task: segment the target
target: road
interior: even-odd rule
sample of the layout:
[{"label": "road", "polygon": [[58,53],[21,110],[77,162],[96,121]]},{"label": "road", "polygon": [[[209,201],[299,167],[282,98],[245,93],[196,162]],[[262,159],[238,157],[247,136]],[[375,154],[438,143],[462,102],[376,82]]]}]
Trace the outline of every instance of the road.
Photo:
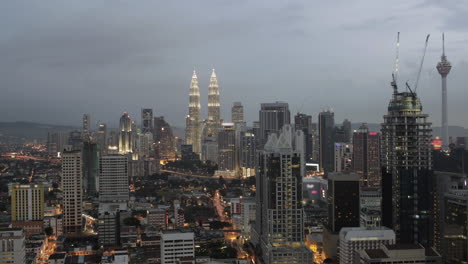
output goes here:
[{"label": "road", "polygon": [[[199,175],[190,173],[181,172],[169,170],[162,169],[159,171],[164,172],[166,172],[172,174],[178,175],[186,177],[200,178],[211,179],[217,180],[218,178],[214,176]],[[226,181],[232,180],[239,179],[235,177],[223,177],[223,179],[228,180]]]}]

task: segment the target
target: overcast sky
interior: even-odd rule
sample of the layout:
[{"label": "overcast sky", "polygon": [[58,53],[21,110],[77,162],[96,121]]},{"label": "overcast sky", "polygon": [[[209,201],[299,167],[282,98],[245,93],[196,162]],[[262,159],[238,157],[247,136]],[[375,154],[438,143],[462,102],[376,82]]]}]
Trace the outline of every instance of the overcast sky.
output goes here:
[{"label": "overcast sky", "polygon": [[1,1],[0,6],[0,22],[2,29],[0,36],[0,121],[29,121],[63,124],[80,125],[82,113],[90,113],[94,124],[100,120],[115,127],[122,112],[127,111],[140,124],[140,108],[145,107],[153,108],[156,115],[164,115],[172,125],[183,127],[188,109],[189,83],[194,68],[198,73],[203,112],[205,116],[210,70],[214,67],[218,75],[221,96],[222,118],[230,122],[230,107],[233,101],[242,101],[248,123],[258,119],[259,103],[279,100],[288,102],[292,113],[301,112],[313,115],[314,123],[320,110],[329,107],[333,108],[338,123],[347,118],[355,122],[381,123],[392,91],[389,85],[395,57],[396,33],[401,30],[400,63],[400,88],[407,80],[414,85],[427,33],[431,36],[418,91],[425,110],[436,127],[440,125],[440,76],[435,68],[441,54],[441,32],[446,33],[446,53],[454,68],[448,77],[449,105],[449,124],[468,127],[468,1],[409,0],[379,1],[374,0],[296,1],[274,0],[223,0],[131,1],[106,0],[48,1]]}]

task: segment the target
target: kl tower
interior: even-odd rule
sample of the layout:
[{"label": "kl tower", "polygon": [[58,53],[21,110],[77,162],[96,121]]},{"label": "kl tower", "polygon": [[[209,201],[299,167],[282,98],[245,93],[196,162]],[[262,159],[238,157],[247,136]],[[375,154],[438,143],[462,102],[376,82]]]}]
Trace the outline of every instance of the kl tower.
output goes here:
[{"label": "kl tower", "polygon": [[443,149],[448,150],[449,141],[448,128],[447,105],[447,77],[452,67],[450,63],[447,59],[445,55],[445,47],[444,34],[442,35],[443,45],[443,52],[441,57],[441,61],[437,65],[437,69],[442,79],[442,122],[441,127],[442,133]]}]

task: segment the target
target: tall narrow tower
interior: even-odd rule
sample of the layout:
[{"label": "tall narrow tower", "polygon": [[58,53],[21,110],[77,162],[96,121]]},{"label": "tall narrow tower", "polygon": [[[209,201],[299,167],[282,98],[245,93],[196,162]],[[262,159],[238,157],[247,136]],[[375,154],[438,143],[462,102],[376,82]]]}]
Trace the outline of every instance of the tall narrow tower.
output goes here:
[{"label": "tall narrow tower", "polygon": [[204,138],[212,137],[216,139],[218,130],[221,126],[220,117],[220,98],[219,87],[217,78],[214,68],[213,70],[210,79],[208,94],[208,117],[206,121],[204,132]]},{"label": "tall narrow tower", "polygon": [[450,71],[452,67],[450,63],[447,59],[445,55],[444,34],[442,35],[443,45],[443,52],[441,57],[441,61],[437,65],[437,69],[442,78],[442,126],[441,124],[442,133],[443,149],[446,150],[448,149],[449,141],[448,131],[447,102],[447,78],[446,78]]},{"label": "tall narrow tower", "polygon": [[198,79],[195,71],[194,70],[190,86],[189,105],[189,113],[186,118],[186,144],[192,145],[193,151],[198,154],[202,153],[201,152],[201,140],[200,117],[201,108],[200,101],[200,90],[198,84]]}]

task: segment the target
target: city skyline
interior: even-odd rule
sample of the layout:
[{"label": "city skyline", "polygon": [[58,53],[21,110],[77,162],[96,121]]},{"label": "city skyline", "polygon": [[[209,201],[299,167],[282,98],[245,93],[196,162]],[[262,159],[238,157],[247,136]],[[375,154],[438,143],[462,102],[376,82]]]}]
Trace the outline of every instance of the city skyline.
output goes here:
[{"label": "city skyline", "polygon": [[[256,3],[242,2],[237,3],[211,2],[178,4],[166,2],[164,7],[148,2],[130,6],[123,3],[113,3],[110,15],[102,4],[86,1],[69,8],[59,3],[29,3],[35,11],[18,14],[24,3],[3,3],[0,21],[12,25],[0,39],[0,53],[4,59],[0,62],[0,73],[8,100],[0,109],[8,113],[0,121],[34,121],[56,124],[74,124],[85,113],[90,113],[95,123],[100,120],[114,127],[119,114],[126,111],[134,118],[139,116],[142,107],[154,108],[155,115],[164,115],[169,123],[182,128],[186,114],[186,96],[193,67],[200,75],[201,105],[206,105],[210,70],[216,67],[221,89],[221,117],[228,121],[231,102],[240,101],[245,107],[245,119],[249,123],[257,119],[257,112],[261,103],[280,100],[290,103],[292,114],[300,112],[312,115],[315,123],[321,108],[334,107],[337,122],[347,118],[355,122],[380,123],[391,79],[389,72],[394,61],[394,35],[401,30],[400,88],[407,79],[412,85],[415,80],[425,34],[432,33],[418,91],[434,124],[440,124],[440,76],[435,68],[441,53],[441,33],[446,32],[446,53],[455,69],[448,77],[450,125],[468,126],[468,122],[463,114],[467,109],[463,101],[468,95],[464,85],[468,80],[462,73],[468,69],[465,53],[465,34],[467,29],[463,12],[468,6],[462,2],[438,3],[434,1],[422,1],[414,3],[397,2],[388,7],[367,0],[351,5],[311,4],[300,1],[288,4],[273,1],[267,9]],[[321,16],[339,16],[347,13],[361,14],[334,22]],[[169,17],[180,17],[179,12],[185,17],[175,21]],[[11,110],[18,104],[24,105],[21,109]],[[203,108],[201,116],[207,116],[207,109]],[[323,12],[311,12],[319,7]],[[172,33],[165,31],[170,25]],[[21,19],[27,19],[33,27]],[[204,43],[211,38],[210,45]]]}]

